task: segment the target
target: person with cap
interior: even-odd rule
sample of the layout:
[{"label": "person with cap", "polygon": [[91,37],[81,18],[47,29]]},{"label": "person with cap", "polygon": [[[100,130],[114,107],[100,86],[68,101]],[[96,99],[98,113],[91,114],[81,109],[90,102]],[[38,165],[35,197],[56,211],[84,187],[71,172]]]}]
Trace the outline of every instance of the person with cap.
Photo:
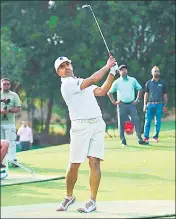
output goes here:
[{"label": "person with cap", "polygon": [[[1,164],[3,160],[7,153],[9,145],[9,142],[7,140],[1,139],[0,144],[0,156]],[[1,172],[0,179],[5,179],[8,175],[8,168],[5,168],[1,167]]]},{"label": "person with cap", "polygon": [[145,85],[144,104],[143,111],[145,112],[145,116],[144,135],[144,141],[148,142],[149,140],[149,135],[150,131],[151,123],[154,117],[155,117],[155,132],[153,137],[153,141],[158,142],[159,132],[160,132],[161,124],[162,112],[167,112],[167,110],[166,106],[168,101],[167,88],[165,81],[161,80],[160,77],[160,72],[158,67],[154,66],[151,71],[152,77],[152,79],[147,81]]},{"label": "person with cap", "polygon": [[[137,80],[133,77],[128,76],[128,73],[127,66],[123,64],[119,66],[119,71],[120,77],[114,81],[108,93],[108,95],[112,103],[117,106],[118,123],[118,127],[121,141],[122,143],[122,147],[126,147],[127,143],[124,132],[124,126],[127,116],[131,116],[131,120],[135,127],[136,134],[138,138],[138,143],[141,145],[145,145],[147,144],[143,139],[141,136],[141,127],[139,117],[137,113],[136,106],[136,104],[140,102],[140,100],[142,92],[142,87]],[[114,99],[113,93],[117,92],[117,100]],[[135,100],[135,90],[138,90],[137,98]]]},{"label": "person with cap", "polygon": [[[8,156],[8,160],[13,161],[17,162],[16,151],[16,144],[15,142],[16,138],[16,134],[15,115],[16,113],[20,112],[21,106],[20,99],[17,93],[13,92],[10,90],[11,86],[11,83],[9,79],[8,78],[4,78],[2,79],[1,80],[1,138],[9,141],[9,147],[7,156]],[[18,167],[17,165],[13,164],[13,162],[12,163],[12,167]],[[5,165],[1,163],[1,167]],[[5,160],[6,158],[6,157],[4,158]]]},{"label": "person with cap", "polygon": [[74,186],[77,180],[78,174],[78,170],[81,164],[88,158],[90,170],[90,176],[89,180],[90,186],[90,198],[83,208],[79,208],[78,211],[86,213],[91,212],[96,210],[96,198],[101,177],[100,161],[104,159],[104,138],[106,125],[102,117],[102,113],[95,96],[105,96],[110,88],[114,79],[116,72],[112,73],[109,73],[106,80],[101,87],[94,85],[101,80],[111,68],[117,67],[114,56],[110,56],[106,64],[106,65],[86,79],[76,77],[73,72],[72,62],[66,57],[59,57],[55,62],[55,68],[56,72],[61,78],[62,83],[61,86],[61,93],[68,107],[71,122],[70,137],[70,150],[69,163],[66,174],[66,196],[62,202],[57,207],[56,211],[66,211],[69,206],[75,202],[75,197],[73,193]]}]

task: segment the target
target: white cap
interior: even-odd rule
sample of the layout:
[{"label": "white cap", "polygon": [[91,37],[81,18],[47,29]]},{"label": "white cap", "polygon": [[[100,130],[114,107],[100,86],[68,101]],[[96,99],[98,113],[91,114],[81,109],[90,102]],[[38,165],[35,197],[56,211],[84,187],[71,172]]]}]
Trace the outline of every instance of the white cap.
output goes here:
[{"label": "white cap", "polygon": [[71,59],[70,61],[67,57],[58,57],[60,58],[56,59],[54,66],[56,70],[57,72],[57,70],[62,63],[66,62],[66,61],[71,63]]}]

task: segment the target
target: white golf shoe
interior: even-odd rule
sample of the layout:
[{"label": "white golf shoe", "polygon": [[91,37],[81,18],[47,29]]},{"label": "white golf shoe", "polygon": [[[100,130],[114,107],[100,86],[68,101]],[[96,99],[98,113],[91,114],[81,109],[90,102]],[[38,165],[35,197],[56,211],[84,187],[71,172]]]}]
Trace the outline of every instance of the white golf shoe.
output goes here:
[{"label": "white golf shoe", "polygon": [[57,206],[56,211],[66,211],[70,205],[74,204],[74,203],[76,200],[75,196],[71,196],[73,197],[71,199],[65,198],[64,199],[61,203]]},{"label": "white golf shoe", "polygon": [[81,213],[89,213],[95,211],[96,211],[96,202],[94,200],[90,199],[89,200],[85,205],[86,206],[82,208],[78,208],[77,211],[79,211]]}]

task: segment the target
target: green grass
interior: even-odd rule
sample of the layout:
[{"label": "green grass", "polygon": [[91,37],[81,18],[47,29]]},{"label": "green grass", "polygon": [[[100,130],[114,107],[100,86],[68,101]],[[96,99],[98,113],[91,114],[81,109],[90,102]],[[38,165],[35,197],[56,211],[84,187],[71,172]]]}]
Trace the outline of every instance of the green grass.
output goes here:
[{"label": "green grass", "polygon": [[[122,200],[175,200],[175,130],[170,130],[168,131],[162,131],[159,143],[151,143],[150,146],[141,146],[137,145],[137,139],[135,135],[131,136],[127,136],[128,147],[122,148],[118,137],[105,139],[105,161],[101,162],[102,178],[97,199],[101,201]],[[1,206],[6,206],[43,203],[60,202],[65,195],[65,180],[58,180],[56,181],[52,181],[29,184],[1,187]],[[21,163],[38,173],[48,175],[53,175],[64,176],[67,167],[69,154],[69,145],[62,145],[60,146],[54,146],[46,148],[18,153],[18,158]],[[88,163],[86,162],[80,166],[78,180],[75,186],[75,195],[78,201],[84,201],[88,199],[89,195],[89,174]],[[9,175],[12,172],[18,172],[26,174],[26,172],[21,169],[10,169]]]},{"label": "green grass", "polygon": [[[161,127],[162,131],[171,130],[175,130],[175,121],[164,121],[166,122],[162,122]],[[154,123],[152,123],[151,129],[153,132],[154,128]]]}]

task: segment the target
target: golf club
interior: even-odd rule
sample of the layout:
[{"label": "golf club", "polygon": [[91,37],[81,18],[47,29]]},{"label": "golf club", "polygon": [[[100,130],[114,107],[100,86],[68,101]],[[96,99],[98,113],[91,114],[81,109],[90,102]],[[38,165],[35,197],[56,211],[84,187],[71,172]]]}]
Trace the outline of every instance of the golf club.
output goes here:
[{"label": "golf club", "polygon": [[13,160],[9,160],[9,162],[14,164],[20,167],[24,170],[25,170],[30,173],[34,175],[35,176],[36,175],[35,172],[34,172],[28,168],[25,167],[19,163]]},{"label": "golf club", "polygon": [[[89,8],[91,11],[93,16],[98,28],[101,35],[104,43],[108,52],[109,55],[111,55],[111,53],[108,47],[105,39],[99,25],[94,13],[91,6],[86,4],[87,5],[83,5],[82,8]],[[118,67],[117,62],[115,66],[114,65],[114,70],[117,71],[118,71]]]}]

